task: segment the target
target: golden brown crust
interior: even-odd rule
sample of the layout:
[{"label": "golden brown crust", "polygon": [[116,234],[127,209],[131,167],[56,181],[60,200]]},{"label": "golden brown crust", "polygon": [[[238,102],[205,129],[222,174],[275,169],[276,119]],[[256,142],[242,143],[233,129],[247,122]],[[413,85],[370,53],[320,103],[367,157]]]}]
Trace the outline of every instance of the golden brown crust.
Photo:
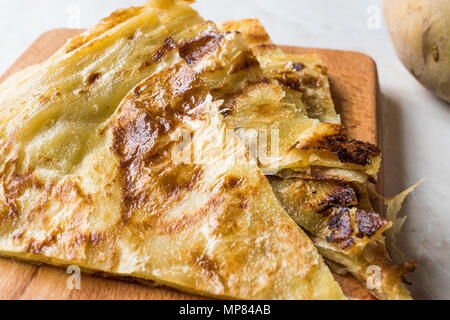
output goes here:
[{"label": "golden brown crust", "polygon": [[[124,228],[136,228],[151,238],[155,234],[166,237],[177,237],[186,234],[204,233],[210,220],[216,221],[211,231],[216,237],[214,248],[225,246],[231,255],[230,261],[222,254],[212,254],[201,247],[191,247],[183,256],[183,263],[194,269],[196,274],[201,274],[203,279],[218,284],[213,289],[218,291],[220,295],[242,297],[243,294],[270,295],[267,285],[272,287],[270,277],[256,288],[240,284],[229,286],[227,282],[230,276],[234,276],[242,264],[247,262],[256,244],[244,249],[238,240],[230,247],[220,239],[234,238],[238,234],[250,232],[243,229],[249,213],[255,210],[264,215],[261,209],[269,204],[262,199],[258,199],[261,191],[270,188],[259,172],[249,176],[246,170],[240,174],[232,174],[233,167],[222,173],[223,169],[216,161],[202,165],[188,164],[175,165],[170,157],[173,141],[167,139],[175,130],[191,122],[203,123],[198,132],[193,132],[194,140],[214,132],[202,133],[214,128],[214,124],[208,124],[209,112],[206,108],[207,92],[185,63],[179,63],[174,67],[162,72],[138,86],[123,104],[113,128],[114,148],[120,160],[120,168],[123,184],[123,204],[127,204],[127,196],[132,196],[132,208],[127,210],[126,219],[121,221]],[[279,230],[285,239],[277,238],[277,245],[285,242],[306,244],[292,225],[281,225]],[[206,202],[196,210],[181,211],[175,215],[169,212],[180,206],[198,206],[187,195],[192,197],[196,194],[206,196]],[[307,258],[303,267],[305,271],[316,264]],[[266,216],[264,223],[278,224],[272,217]],[[273,270],[264,264],[260,264],[261,260],[255,266],[259,265],[260,270]],[[257,228],[258,219],[252,218],[252,229]],[[218,179],[208,182],[212,175],[216,175]],[[265,244],[265,250],[271,251],[271,245]],[[274,195],[268,203],[276,204]],[[264,226],[264,233],[269,230]],[[272,284],[280,284],[278,280]],[[285,255],[280,250],[278,254]],[[250,293],[243,293],[250,289]]]},{"label": "golden brown crust", "polygon": [[374,145],[364,142],[348,138],[345,127],[340,125],[333,125],[336,129],[336,133],[317,138],[318,139],[299,143],[296,147],[305,150],[315,149],[318,150],[326,150],[335,154],[341,162],[356,164],[363,166],[370,165],[372,164],[372,159],[379,157],[381,155],[381,151]]},{"label": "golden brown crust", "polygon": [[348,208],[341,208],[336,214],[332,215],[328,223],[328,227],[331,232],[331,234],[325,238],[329,242],[338,243],[342,249],[346,249],[355,244],[352,235],[354,234],[354,230],[352,226],[351,216],[350,212]]},{"label": "golden brown crust", "polygon": [[[29,253],[28,259],[49,260],[54,264],[76,263],[113,273],[123,273],[145,278],[151,278],[187,290],[220,297],[310,297],[341,297],[319,257],[315,253],[309,241],[283,212],[274,199],[264,178],[251,160],[246,156],[245,169],[234,167],[226,169],[208,185],[209,179],[221,168],[188,164],[174,165],[168,155],[174,149],[171,135],[180,126],[206,121],[204,109],[207,92],[187,66],[180,61],[175,67],[163,68],[159,75],[147,79],[128,95],[109,128],[97,124],[84,130],[92,131],[98,144],[107,147],[100,150],[93,148],[80,155],[70,168],[62,170],[55,165],[30,162],[28,155],[37,153],[42,160],[40,150],[30,143],[32,134],[19,132],[17,143],[25,145],[1,176],[7,201],[0,204],[0,212],[12,212],[24,228],[16,233],[7,251],[18,244],[20,254]],[[375,214],[347,209],[348,215],[322,211],[322,216],[331,215],[329,223],[330,238],[345,245],[350,233],[370,237],[383,227],[381,220],[377,220]],[[185,47],[185,55],[192,66],[217,53],[215,38],[197,39]],[[357,197],[348,185],[340,185],[317,204],[326,210],[352,204]],[[136,74],[163,63],[169,52],[174,53],[175,45],[166,37],[162,46],[137,68],[118,70],[115,75],[127,71]],[[84,87],[79,92],[88,97],[95,94],[96,87],[104,84],[106,72],[90,71],[83,79]],[[176,256],[160,252],[161,244],[158,237],[175,242],[176,251],[185,253],[180,265],[191,267],[188,273],[184,269],[174,278],[164,273],[176,274],[180,266]],[[249,50],[244,52],[233,64],[231,75],[247,71],[257,65]],[[292,268],[288,270],[275,269],[266,256],[273,253],[275,257],[283,256]],[[36,107],[52,106],[53,96],[48,92],[37,97]],[[264,278],[256,287],[246,288],[247,278],[262,271]],[[211,243],[205,244],[213,236],[227,244],[211,254]],[[243,245],[240,240],[247,239],[249,230],[259,235]],[[108,202],[105,198],[111,198],[111,212],[99,213]],[[188,247],[183,247],[173,239],[189,238]],[[9,215],[5,214],[6,219],[0,227],[8,231]],[[226,66],[218,64],[206,71],[224,70]],[[228,284],[227,280],[236,275],[240,283]],[[283,78],[277,80],[288,88],[292,82]],[[270,45],[259,45],[260,50],[275,49]],[[0,239],[0,251],[4,249],[5,239]],[[32,234],[42,225],[45,232]],[[135,40],[140,36],[134,32],[129,40]],[[85,116],[100,122],[94,115]],[[352,220],[356,221],[357,228],[352,227]],[[265,255],[258,255],[263,247]],[[307,293],[298,289],[307,287]],[[48,118],[44,113],[39,120]],[[228,246],[230,237],[234,244]],[[166,264],[155,266],[163,260]],[[121,212],[113,210],[121,206]],[[0,136],[2,144],[6,137]],[[79,168],[88,169],[79,173]],[[168,257],[176,261],[165,261]],[[220,36],[234,36],[229,33]],[[99,118],[106,119],[103,113]]]},{"label": "golden brown crust", "polygon": [[167,37],[163,42],[163,45],[154,52],[150,60],[146,61],[141,65],[141,69],[150,66],[154,64],[158,64],[162,59],[164,57],[170,52],[172,51],[176,51],[176,47],[171,38]]},{"label": "golden brown crust", "polygon": [[344,183],[333,180],[324,180],[320,181],[300,178],[285,178],[271,177],[269,180],[280,202],[295,221],[312,234],[338,246],[341,250],[350,249],[354,250],[365,246],[369,242],[377,238],[392,225],[389,221],[385,219],[379,214],[362,210],[356,208],[360,200],[358,190],[349,183]]},{"label": "golden brown crust", "polygon": [[188,64],[193,65],[191,64],[197,63],[204,57],[209,54],[210,55],[215,53],[219,48],[224,38],[224,36],[217,32],[208,32],[197,37],[193,39],[189,39],[178,46],[179,47],[180,55],[186,60]]},{"label": "golden brown crust", "polygon": [[[160,73],[134,89],[134,97],[127,102],[122,108],[122,112],[114,127],[114,150],[120,158],[120,166],[123,178],[124,211],[124,218],[127,219],[131,216],[134,209],[149,201],[145,195],[151,192],[145,188],[141,190],[136,186],[143,176],[143,168],[150,166],[156,166],[165,160],[166,154],[178,142],[167,139],[183,119],[198,120],[204,118],[203,110],[199,110],[199,106],[204,103],[207,93],[198,80],[194,78],[192,72],[183,64],[178,64],[177,67]],[[162,176],[164,182],[166,197],[170,198],[193,185],[201,176],[200,168],[190,165],[188,172],[188,180],[182,175],[181,168]],[[160,172],[154,172],[160,176],[165,168],[163,167]],[[147,188],[153,188],[150,184]]]},{"label": "golden brown crust", "polygon": [[[371,177],[342,170],[329,171],[338,163],[332,163],[328,169],[315,167],[300,168],[305,162],[299,161],[287,170],[283,170],[276,175],[288,180],[271,177],[272,185],[283,205],[297,222],[316,237],[320,237],[348,259],[353,259],[358,255],[346,249],[363,248],[369,241],[373,241],[392,224],[373,211],[362,187],[369,181],[373,181]],[[278,80],[287,94],[291,88],[301,93],[300,98],[308,112],[308,116],[326,122],[340,123],[340,119],[335,112],[329,85],[327,69],[316,55],[294,55],[287,57],[273,44],[261,23],[254,19],[227,22],[221,25],[222,30],[240,30],[260,62],[265,73],[270,78]],[[372,168],[365,172],[373,175],[377,172],[381,155],[380,151],[375,146],[348,138],[345,128],[339,125],[324,125],[317,133],[296,143],[290,151],[294,155],[290,160],[301,155],[300,151],[309,151],[316,156],[321,154],[318,149],[333,153],[341,163],[349,163]],[[398,284],[393,281],[383,289],[387,292]],[[299,96],[291,96],[289,101],[299,105]],[[324,255],[332,260],[334,256]],[[286,66],[290,66],[291,70],[286,70]],[[313,213],[322,213],[319,217]],[[393,267],[391,262],[389,268]]]},{"label": "golden brown crust", "polygon": [[385,219],[379,214],[374,212],[369,212],[362,210],[357,210],[356,213],[356,218],[355,218],[358,229],[358,237],[366,236],[370,237],[376,234],[378,230],[385,227],[389,222]]},{"label": "golden brown crust", "polygon": [[65,45],[63,49],[64,53],[69,53],[74,51],[87,43],[93,39],[97,38],[103,34],[107,31],[124,22],[138,15],[144,11],[145,7],[131,7],[126,9],[120,9],[112,13],[109,17],[105,18],[98,24],[87,32],[79,36],[73,38]]},{"label": "golden brown crust", "polygon": [[318,56],[314,54],[306,55],[288,55],[288,57],[293,63],[293,67],[299,76],[300,84],[300,90],[302,94],[302,100],[308,111],[308,116],[317,119],[323,122],[341,123],[340,118],[337,114],[331,93],[330,85],[327,68]]},{"label": "golden brown crust", "polygon": [[[125,276],[154,281],[189,292],[221,298],[248,299],[343,299],[342,293],[311,241],[281,207],[256,162],[246,154],[235,161],[236,152],[245,148],[234,135],[227,135],[227,143],[223,145],[224,126],[217,105],[189,67],[176,53],[166,34],[153,15],[147,13],[123,23],[120,28],[108,30],[108,39],[97,39],[67,55],[62,55],[45,63],[37,73],[21,80],[20,90],[11,93],[10,87],[1,87],[0,100],[10,111],[17,110],[17,114],[0,110],[0,142],[3,147],[14,137],[4,153],[0,154],[0,255],[61,266],[74,265],[116,276]],[[192,140],[185,147],[200,151],[192,156],[205,153],[220,158],[178,161],[178,132],[188,131]],[[132,40],[127,38],[137,30],[143,31],[141,35]],[[57,98],[51,98],[54,86],[62,94]],[[116,78],[124,70],[129,76]],[[30,97],[38,88],[42,93]]]},{"label": "golden brown crust", "polygon": [[[285,96],[279,103],[289,105],[294,105],[297,111],[305,109],[302,102],[302,98],[317,97],[317,87],[322,91],[327,91],[328,82],[326,67],[320,64],[315,64],[312,68],[310,65],[306,66],[300,63],[294,64],[271,40],[261,23],[255,19],[242,20],[222,23],[220,29],[227,32],[240,31],[260,64],[265,77],[278,82],[285,92]],[[287,133],[280,137],[285,148],[281,153],[288,153],[296,148],[287,159],[287,165],[296,158],[300,160],[292,166],[296,167],[305,166],[302,159],[308,158],[301,151],[321,154],[321,151],[331,152],[343,166],[347,164],[369,168],[367,171],[377,171],[377,164],[381,152],[373,145],[359,141],[349,139],[345,127],[339,124],[323,124],[319,125],[308,119],[309,123],[309,128],[311,132],[308,136],[304,135],[296,141],[290,140],[291,144],[286,143],[286,135],[291,139],[295,138],[295,133]],[[305,127],[305,120],[296,115],[287,113],[285,121],[279,121],[278,125],[293,127],[301,124]],[[334,118],[338,118],[335,113],[330,94],[328,94],[328,100],[334,114]],[[316,165],[332,166],[326,159],[320,162]],[[311,101],[313,106],[318,105],[317,100]],[[323,118],[315,116],[311,116],[308,111],[309,118]],[[308,69],[299,74],[298,70]],[[264,117],[260,117],[262,123]],[[238,101],[242,104],[242,99]],[[312,164],[307,162],[307,166]],[[325,116],[329,116],[328,112]]]}]

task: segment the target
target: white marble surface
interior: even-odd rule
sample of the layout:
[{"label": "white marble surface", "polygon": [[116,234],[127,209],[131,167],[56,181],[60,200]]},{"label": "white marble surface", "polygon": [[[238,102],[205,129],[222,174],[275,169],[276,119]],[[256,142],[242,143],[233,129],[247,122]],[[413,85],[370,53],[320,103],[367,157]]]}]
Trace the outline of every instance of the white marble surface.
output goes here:
[{"label": "white marble surface", "polygon": [[[416,298],[450,299],[450,238],[449,234],[450,228],[450,105],[442,102],[433,97],[410,76],[397,59],[387,33],[381,12],[381,0],[199,0],[195,7],[207,18],[219,21],[256,16],[263,21],[276,43],[291,45],[356,50],[371,55],[378,64],[382,94],[384,159],[386,180],[385,195],[393,196],[426,176],[426,182],[409,197],[402,213],[409,216],[401,237],[401,245],[407,256],[418,261],[419,267],[411,278],[414,284],[412,290]],[[0,32],[2,43],[0,54],[0,70],[1,74],[42,32],[53,28],[70,27],[89,27],[115,8],[139,4],[145,1],[117,0],[0,0]]]}]

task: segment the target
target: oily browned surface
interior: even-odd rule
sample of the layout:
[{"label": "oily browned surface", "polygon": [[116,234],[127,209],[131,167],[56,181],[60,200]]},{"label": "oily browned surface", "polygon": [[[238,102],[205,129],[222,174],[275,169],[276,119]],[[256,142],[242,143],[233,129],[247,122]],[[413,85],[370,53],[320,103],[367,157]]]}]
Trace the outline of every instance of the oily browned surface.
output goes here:
[{"label": "oily browned surface", "polygon": [[313,53],[318,54],[328,69],[333,99],[336,105],[337,112],[340,114],[344,124],[349,128],[349,132],[351,137],[359,140],[379,145],[379,127],[377,123],[378,76],[375,62],[368,56],[358,52],[292,47],[283,46],[282,48],[286,53],[299,54],[309,54]]},{"label": "oily browned surface", "polygon": [[[81,290],[68,290],[67,281],[70,275],[63,269],[47,266],[38,266],[6,259],[0,259],[0,299],[197,299],[198,297],[186,294],[167,288],[156,288],[148,284],[141,284],[83,274],[81,282]],[[344,51],[288,47],[282,47],[288,53],[317,53],[328,67],[334,100],[345,124],[349,127],[350,137],[379,145],[378,140],[379,134],[377,122],[377,98],[378,84],[376,66],[372,59],[360,53]],[[65,43],[67,39],[79,34],[80,30],[60,29],[45,33],[16,61],[0,79],[0,83],[14,73],[28,66],[45,61],[48,57]],[[370,294],[355,280],[349,277],[336,276],[337,280],[341,283],[346,294],[355,298],[366,299],[371,298]]]}]

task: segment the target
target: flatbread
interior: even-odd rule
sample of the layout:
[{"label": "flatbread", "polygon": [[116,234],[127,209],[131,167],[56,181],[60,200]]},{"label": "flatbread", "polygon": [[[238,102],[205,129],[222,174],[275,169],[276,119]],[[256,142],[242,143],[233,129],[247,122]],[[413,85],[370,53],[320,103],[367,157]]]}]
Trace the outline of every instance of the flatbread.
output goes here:
[{"label": "flatbread", "polygon": [[[270,176],[269,180],[279,200],[294,220],[311,234],[321,254],[329,260],[342,266],[366,285],[373,276],[371,267],[378,267],[379,275],[382,279],[376,286],[369,286],[373,294],[380,299],[411,299],[409,293],[403,283],[402,278],[410,268],[407,264],[399,267],[394,266],[388,255],[384,241],[383,233],[392,227],[392,223],[373,210],[367,189],[370,179],[362,172],[354,170],[313,167],[306,168],[294,168],[280,171],[275,178]],[[338,123],[331,97],[326,69],[316,55],[294,56],[295,60],[290,56],[284,54],[271,40],[261,23],[256,19],[249,19],[222,23],[221,30],[241,32],[249,44],[267,76],[278,81],[286,92],[293,89],[302,93],[302,99],[308,110],[308,116],[325,121],[330,120]],[[302,104],[298,101],[293,101],[297,106]],[[289,96],[294,99],[299,99],[294,96]]]},{"label": "flatbread", "polygon": [[[302,109],[301,94],[293,84],[298,75],[292,64],[286,64],[289,68],[277,69],[285,64],[277,62],[286,59],[280,52],[276,52],[276,64],[271,62],[275,48],[270,43],[254,56],[245,40],[249,38],[245,32],[242,34],[226,29],[221,33],[213,22],[204,20],[189,6],[180,1],[170,2],[148,1],[148,5],[158,10],[161,21],[169,31],[182,56],[210,90],[214,99],[224,101],[221,110],[228,127],[235,129],[236,134],[243,140],[266,174],[282,176],[286,171],[307,172],[316,163],[320,172],[347,179],[355,178],[367,182],[367,177],[364,172],[373,174],[378,171],[378,165],[371,163],[368,167],[348,165],[339,161],[329,161],[327,157],[327,143],[334,140],[326,138],[310,148],[296,148],[310,139],[311,132],[317,133],[318,127],[307,127],[320,122],[309,118]],[[297,190],[297,179],[290,179],[283,182],[290,184],[289,188],[278,188],[274,179],[270,180],[284,207],[297,222],[315,235],[319,239],[323,239],[337,251],[350,256],[364,249],[367,244],[381,237],[382,233],[392,225],[372,210],[356,207],[366,204],[364,200],[341,204],[338,200],[330,201],[334,196],[341,195],[331,183],[313,182],[315,188],[323,191],[321,193],[303,189],[299,191],[300,199],[293,196],[297,192],[289,193],[291,189]],[[255,146],[261,131],[269,131],[274,128],[280,128],[280,150],[290,150],[283,154],[282,159],[272,172]],[[352,149],[356,155],[366,158],[371,153],[375,154],[378,162],[381,158],[374,146],[347,139],[344,126],[337,124],[321,124],[321,134],[326,135],[330,127],[341,131],[344,153]],[[369,231],[364,224],[359,228],[357,220],[374,224]],[[270,40],[267,34],[259,34],[258,42]],[[348,232],[342,233],[340,225],[348,226]],[[326,203],[328,215],[320,213]],[[306,199],[310,201],[303,206],[298,202]],[[270,136],[265,143],[270,147]],[[271,59],[265,59],[268,50]],[[296,144],[288,148],[291,143]]]},{"label": "flatbread", "polygon": [[144,9],[136,15],[82,41],[73,40],[67,45],[80,44],[76,49],[59,52],[48,61],[0,86],[0,103],[3,107],[0,114],[0,255],[62,266],[77,265],[86,270],[155,281],[181,290],[219,298],[248,299],[343,299],[343,294],[312,242],[281,207],[264,175],[238,138],[228,133],[218,110],[219,102],[213,102],[209,92],[178,54],[175,46],[152,10]]}]

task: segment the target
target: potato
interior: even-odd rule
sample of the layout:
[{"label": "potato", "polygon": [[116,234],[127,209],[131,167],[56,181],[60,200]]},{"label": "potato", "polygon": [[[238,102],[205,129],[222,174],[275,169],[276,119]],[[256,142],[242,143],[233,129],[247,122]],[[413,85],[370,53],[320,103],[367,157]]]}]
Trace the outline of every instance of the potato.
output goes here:
[{"label": "potato", "polygon": [[427,88],[436,95],[442,99],[450,103],[450,0],[383,0],[384,11],[390,34],[399,58],[407,69]]}]

